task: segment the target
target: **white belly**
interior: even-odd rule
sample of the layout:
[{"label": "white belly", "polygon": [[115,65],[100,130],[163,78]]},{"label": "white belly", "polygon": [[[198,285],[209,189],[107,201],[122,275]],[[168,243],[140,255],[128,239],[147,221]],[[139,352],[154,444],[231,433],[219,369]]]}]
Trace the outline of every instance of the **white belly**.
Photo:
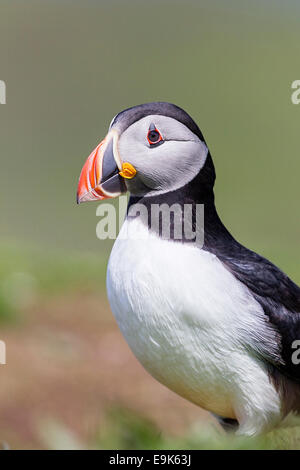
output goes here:
[{"label": "white belly", "polygon": [[[137,219],[129,222],[125,221],[119,236],[114,245],[108,265],[107,282],[108,295],[111,307],[120,328],[134,354],[147,370],[159,381],[180,395],[201,406],[221,416],[235,417],[233,398],[237,395],[242,373],[250,369],[252,374],[251,380],[255,380],[256,362],[244,348],[249,329],[263,328],[263,313],[243,285],[239,283],[214,255],[195,247],[160,239],[156,235],[152,235],[145,240],[134,239],[133,233],[148,231]],[[131,239],[121,239],[129,223],[131,227]]]}]

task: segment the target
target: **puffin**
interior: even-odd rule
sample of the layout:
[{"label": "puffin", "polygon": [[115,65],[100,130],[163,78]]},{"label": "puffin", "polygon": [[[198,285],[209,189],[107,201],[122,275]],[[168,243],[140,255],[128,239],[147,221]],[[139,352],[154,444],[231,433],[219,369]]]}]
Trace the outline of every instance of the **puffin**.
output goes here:
[{"label": "puffin", "polygon": [[280,425],[289,414],[300,414],[300,288],[283,272],[268,260],[240,244],[225,227],[216,210],[214,193],[215,169],[207,144],[196,122],[182,108],[167,102],[151,102],[126,109],[113,117],[108,133],[87,159],[80,174],[77,195],[77,203],[115,198],[129,191],[129,198],[126,216],[110,255],[107,270],[107,293],[110,305],[119,327],[133,353],[148,372],[158,381],[182,397],[212,413],[226,430],[234,430],[238,435],[252,436],[267,432]]}]

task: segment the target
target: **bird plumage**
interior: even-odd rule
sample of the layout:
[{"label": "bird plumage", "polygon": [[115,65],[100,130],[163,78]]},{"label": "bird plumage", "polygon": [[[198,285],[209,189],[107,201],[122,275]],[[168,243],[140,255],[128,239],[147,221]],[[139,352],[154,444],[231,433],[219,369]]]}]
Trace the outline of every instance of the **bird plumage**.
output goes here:
[{"label": "bird plumage", "polygon": [[214,254],[191,245],[164,240],[154,233],[148,236],[148,228],[137,218],[126,220],[111,253],[107,276],[107,289],[110,305],[122,332],[135,355],[147,370],[159,381],[183,397],[222,417],[239,419],[242,433],[251,434],[279,421],[281,413],[279,396],[274,385],[270,382],[266,363],[259,359],[257,351],[266,347],[276,358],[277,348],[276,334],[266,321],[264,313],[247,288],[232,275]]},{"label": "bird plumage", "polygon": [[[200,129],[186,112],[172,104],[159,102],[137,106],[123,111],[113,119],[107,139],[114,145],[107,144],[99,158],[111,162],[112,152],[119,168],[125,160],[135,170],[134,177],[126,182],[126,187],[131,193],[126,220],[112,250],[107,272],[107,289],[112,310],[124,335],[137,358],[155,378],[182,396],[223,418],[224,424],[238,421],[240,433],[252,435],[275,427],[291,411],[300,413],[300,365],[294,360],[295,342],[300,341],[300,289],[288,276],[266,259],[241,245],[229,232],[220,220],[215,205],[214,195],[215,171],[212,159]],[[154,225],[150,213],[154,206],[174,207],[174,203],[181,210],[182,220],[178,221],[175,216],[169,219],[169,236],[165,240],[160,222]],[[191,239],[184,234],[179,241],[175,235],[179,224],[187,222],[194,233],[203,228],[197,226],[195,215],[199,205],[204,206],[204,236]],[[105,197],[99,178],[94,189],[82,182],[82,196],[92,199]],[[159,148],[146,139],[148,129],[156,128],[162,137]],[[146,209],[146,217],[139,217],[137,208],[142,206]],[[188,220],[183,209],[190,205],[192,218]],[[115,191],[124,192],[124,182]],[[89,182],[94,181],[92,166]],[[116,181],[116,173],[110,171]]]}]

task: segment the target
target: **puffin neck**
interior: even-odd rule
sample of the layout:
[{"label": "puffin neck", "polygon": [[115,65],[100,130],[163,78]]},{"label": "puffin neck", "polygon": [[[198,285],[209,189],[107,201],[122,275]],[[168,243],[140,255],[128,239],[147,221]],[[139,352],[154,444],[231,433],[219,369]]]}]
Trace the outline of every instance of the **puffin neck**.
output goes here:
[{"label": "puffin neck", "polygon": [[[162,206],[164,203],[170,208],[175,204],[181,207],[183,223],[186,223],[184,209],[187,205],[191,206],[193,217],[192,227],[195,231],[194,217],[198,205],[203,205],[204,211],[204,243],[202,243],[202,248],[211,252],[219,252],[227,244],[236,243],[235,239],[230,234],[223,224],[217,212],[215,205],[213,188],[215,179],[215,174],[214,169],[210,155],[207,163],[194,179],[181,188],[163,194],[147,196],[137,196],[131,195],[129,201],[127,211],[127,221],[140,216],[139,210],[137,216],[131,213],[135,214],[134,207],[137,203],[143,205],[147,210],[147,215],[146,219],[141,217],[142,223],[148,226],[149,230],[155,233],[162,238],[161,225],[153,226],[153,222],[151,219],[151,211],[154,205]],[[174,218],[171,217],[170,224],[170,240],[178,241],[174,236]],[[184,235],[180,242],[185,243],[195,243],[195,240],[187,239]]]}]

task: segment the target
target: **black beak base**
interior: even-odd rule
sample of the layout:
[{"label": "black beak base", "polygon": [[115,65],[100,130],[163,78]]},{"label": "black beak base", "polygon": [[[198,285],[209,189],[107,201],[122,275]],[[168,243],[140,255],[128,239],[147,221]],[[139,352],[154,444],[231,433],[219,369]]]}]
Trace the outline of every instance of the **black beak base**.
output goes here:
[{"label": "black beak base", "polygon": [[108,144],[103,156],[102,167],[102,175],[101,179],[100,184],[105,191],[112,193],[118,194],[127,192],[127,188],[123,177],[119,175],[119,170],[116,163],[114,158],[113,147],[113,139]]}]

